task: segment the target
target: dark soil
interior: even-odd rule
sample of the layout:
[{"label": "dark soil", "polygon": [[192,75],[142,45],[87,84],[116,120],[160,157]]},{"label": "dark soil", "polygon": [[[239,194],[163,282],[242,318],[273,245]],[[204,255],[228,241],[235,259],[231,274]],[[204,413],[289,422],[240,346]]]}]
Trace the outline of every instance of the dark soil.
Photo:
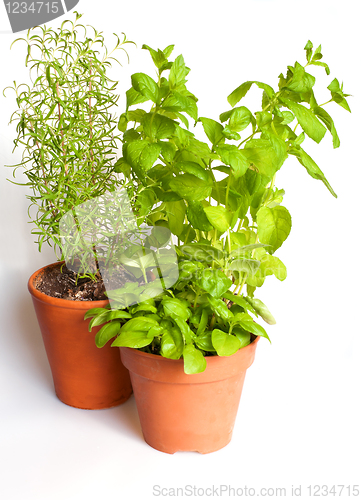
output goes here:
[{"label": "dark soil", "polygon": [[110,289],[120,288],[127,280],[126,271],[122,268],[112,275],[112,279],[103,281],[102,277],[98,273],[96,281],[89,278],[77,278],[76,274],[61,263],[46,269],[40,276],[35,284],[36,289],[49,296],[69,300],[90,301],[107,300],[105,293],[106,285],[110,285]]}]

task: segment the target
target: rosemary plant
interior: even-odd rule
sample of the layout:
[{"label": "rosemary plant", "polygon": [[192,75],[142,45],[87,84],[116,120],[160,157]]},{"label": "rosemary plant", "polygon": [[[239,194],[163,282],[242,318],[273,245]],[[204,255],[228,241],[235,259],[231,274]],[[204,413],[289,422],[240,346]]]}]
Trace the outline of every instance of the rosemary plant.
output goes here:
[{"label": "rosemary plant", "polygon": [[127,54],[124,46],[129,43],[124,34],[123,41],[117,37],[114,48],[110,51],[106,48],[103,34],[92,27],[79,24],[80,15],[75,11],[76,21],[65,20],[57,30],[41,26],[42,35],[32,34],[32,28],[28,32],[26,38],[20,38],[12,42],[25,41],[27,48],[25,64],[29,68],[31,84],[19,84],[15,82],[11,89],[15,90],[18,109],[12,114],[10,122],[17,122],[17,136],[14,142],[15,148],[23,148],[22,161],[14,166],[14,177],[17,169],[22,168],[27,178],[25,185],[31,187],[29,215],[35,225],[32,233],[36,235],[40,252],[44,241],[62,252],[59,234],[59,222],[64,214],[78,205],[117,188],[123,182],[115,172],[113,166],[119,139],[114,110],[119,97],[116,92],[117,83],[106,74],[114,61],[119,62],[113,55],[115,51],[122,50]]}]

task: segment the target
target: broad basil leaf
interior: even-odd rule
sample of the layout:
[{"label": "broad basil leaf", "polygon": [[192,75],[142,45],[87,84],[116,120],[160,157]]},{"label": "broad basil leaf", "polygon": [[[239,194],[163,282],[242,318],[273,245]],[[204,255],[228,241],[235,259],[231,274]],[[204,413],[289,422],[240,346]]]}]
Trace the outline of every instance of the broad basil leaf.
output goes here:
[{"label": "broad basil leaf", "polygon": [[203,350],[204,351],[215,352],[215,349],[212,343],[212,332],[210,331],[206,331],[198,335],[195,339],[195,343],[199,349]]},{"label": "broad basil leaf", "polygon": [[275,94],[273,88],[268,85],[261,82],[253,81],[249,81],[242,84],[229,95],[227,99],[229,103],[232,107],[236,105],[247,93],[253,84],[256,84],[259,88],[264,90],[268,97],[272,98]]},{"label": "broad basil leaf", "polygon": [[109,340],[117,335],[121,327],[120,322],[115,321],[115,322],[108,323],[103,326],[97,333],[95,337],[95,343],[98,348],[100,348],[104,346]]},{"label": "broad basil leaf", "polygon": [[334,124],[333,120],[331,117],[322,107],[316,106],[313,110],[314,114],[319,117],[321,121],[325,124],[327,128],[330,132],[332,136],[333,142],[333,147],[336,148],[340,146],[340,141],[336,130]]},{"label": "broad basil leaf", "polygon": [[279,99],[293,112],[302,128],[307,135],[316,142],[319,143],[322,139],[326,133],[326,129],[320,122],[312,112],[312,111],[304,106],[289,99],[283,98]]},{"label": "broad basil leaf", "polygon": [[120,347],[141,348],[146,346],[150,344],[155,337],[149,336],[147,332],[143,331],[131,330],[133,331],[126,331],[120,334],[117,338],[111,345],[114,347]]},{"label": "broad basil leaf", "polygon": [[202,124],[205,132],[208,138],[213,145],[216,145],[224,140],[223,130],[223,126],[219,123],[214,120],[207,118],[202,118],[204,117],[198,119],[202,122]]},{"label": "broad basil leaf", "polygon": [[233,109],[229,121],[229,126],[232,131],[236,132],[240,132],[247,128],[251,122],[252,114],[247,107],[242,106]]},{"label": "broad basil leaf", "polygon": [[143,127],[145,135],[153,139],[165,139],[170,137],[174,134],[175,130],[175,123],[170,119],[164,116],[157,114],[153,113],[149,113],[144,116],[143,121]]},{"label": "broad basil leaf", "polygon": [[275,275],[276,278],[281,281],[285,280],[287,276],[287,271],[286,267],[280,259],[272,255],[266,255],[261,258],[260,272],[262,276]]},{"label": "broad basil leaf", "polygon": [[185,78],[188,73],[188,71],[185,65],[184,59],[182,55],[179,55],[172,64],[170,71],[169,77],[169,81],[171,88],[174,88],[185,83]]},{"label": "broad basil leaf", "polygon": [[132,86],[126,93],[126,108],[128,111],[128,108],[132,105],[138,104],[146,102],[149,98],[144,96],[139,92],[137,92]]},{"label": "broad basil leaf", "polygon": [[185,255],[189,258],[193,258],[194,260],[202,262],[206,262],[212,264],[213,260],[220,262],[224,257],[224,255],[222,251],[214,247],[209,244],[191,243],[192,244],[183,245],[180,249],[184,255]]},{"label": "broad basil leaf", "polygon": [[237,179],[245,174],[249,166],[249,162],[243,151],[241,151],[234,145],[222,145],[217,147],[217,152],[220,156],[222,161],[227,165],[230,165],[232,168],[234,176]]},{"label": "broad basil leaf", "polygon": [[281,206],[277,206],[273,208],[264,207],[260,208],[257,214],[258,233],[260,242],[271,246],[271,248],[267,249],[270,254],[274,253],[279,248],[289,235],[291,228],[291,217],[287,209]]},{"label": "broad basil leaf", "polygon": [[180,331],[177,327],[170,325],[170,328],[164,329],[161,338],[161,349],[160,354],[165,357],[171,359],[178,359],[182,356],[183,352],[184,344],[182,335]]},{"label": "broad basil leaf", "polygon": [[156,82],[152,78],[147,75],[143,73],[136,73],[131,76],[132,84],[133,88],[143,96],[148,99],[152,100],[154,103],[158,103],[159,99],[159,88]]},{"label": "broad basil leaf", "polygon": [[229,356],[237,352],[241,346],[240,340],[235,336],[231,334],[226,333],[218,329],[214,329],[212,333],[212,343],[216,351],[219,356]]},{"label": "broad basil leaf", "polygon": [[314,85],[316,80],[315,77],[305,71],[304,67],[297,62],[296,61],[295,67],[287,66],[292,74],[291,82],[287,86],[287,88],[295,92],[302,93],[309,92]]},{"label": "broad basil leaf", "polygon": [[167,213],[169,226],[170,231],[177,236],[180,236],[183,230],[183,224],[186,212],[186,208],[185,204],[183,200],[168,202],[165,203],[165,208]]},{"label": "broad basil leaf", "polygon": [[202,231],[211,231],[213,228],[208,219],[204,210],[204,208],[201,202],[189,202],[187,210],[187,217],[190,223],[192,224],[193,228],[198,229]]},{"label": "broad basil leaf", "polygon": [[178,194],[184,199],[188,201],[201,201],[207,198],[211,194],[212,190],[212,185],[208,181],[204,181],[195,176],[191,174],[185,174],[179,175],[174,178],[170,181],[169,186],[172,190]]},{"label": "broad basil leaf", "polygon": [[162,303],[165,315],[173,318],[178,317],[184,320],[188,320],[191,314],[191,312],[187,306],[180,300],[175,298],[166,298],[162,300]]},{"label": "broad basil leaf", "polygon": [[226,208],[219,205],[220,206],[209,206],[204,208],[207,217],[212,226],[222,233],[226,232],[230,228],[232,217],[232,215]]},{"label": "broad basil leaf", "polygon": [[333,196],[337,199],[337,196],[325,176],[321,170],[315,162],[301,147],[289,149],[289,153],[297,157],[298,161],[305,167],[309,175],[313,178],[322,181]]},{"label": "broad basil leaf", "polygon": [[219,298],[229,289],[232,284],[232,280],[227,277],[221,270],[217,269],[204,269],[197,279],[196,284],[215,298]]},{"label": "broad basil leaf", "polygon": [[228,321],[232,320],[233,316],[233,314],[228,308],[226,304],[223,300],[215,298],[208,294],[207,299],[213,311],[224,320]]},{"label": "broad basil leaf", "polygon": [[186,374],[194,374],[199,373],[205,371],[206,367],[206,361],[202,353],[191,344],[185,346],[183,351],[184,365],[184,370]]},{"label": "broad basil leaf", "polygon": [[249,162],[254,164],[259,173],[269,178],[272,178],[276,172],[280,169],[287,157],[287,147],[284,141],[272,134],[268,134],[266,139],[252,139],[247,142],[244,149],[242,151]]},{"label": "broad basil leaf", "polygon": [[257,312],[263,319],[266,322],[271,325],[276,324],[276,321],[272,315],[267,307],[261,300],[248,297],[245,297],[245,300],[249,302],[249,303]]},{"label": "broad basil leaf", "polygon": [[241,259],[237,259],[233,261],[229,267],[229,269],[233,271],[234,270],[238,272],[245,272],[252,275],[253,274],[257,271],[260,266],[260,261],[251,259],[247,259],[243,258]]}]

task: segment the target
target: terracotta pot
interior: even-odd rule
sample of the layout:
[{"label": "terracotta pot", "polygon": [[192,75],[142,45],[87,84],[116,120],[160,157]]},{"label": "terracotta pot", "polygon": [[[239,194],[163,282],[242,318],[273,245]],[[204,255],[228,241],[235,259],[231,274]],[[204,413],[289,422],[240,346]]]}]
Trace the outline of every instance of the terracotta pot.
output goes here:
[{"label": "terracotta pot", "polygon": [[130,397],[132,390],[128,371],[122,364],[118,350],[107,345],[100,349],[96,347],[94,339],[96,333],[100,327],[94,327],[90,334],[88,330],[89,320],[84,321],[84,314],[88,309],[96,307],[105,307],[109,301],[73,301],[51,297],[41,292],[34,287],[46,268],[59,266],[59,263],[44,267],[34,273],[29,279],[28,288],[31,294],[53,377],[54,385],[56,394],[61,401],[68,405],[84,409],[99,409],[112,407],[123,403]]},{"label": "terracotta pot", "polygon": [[227,445],[231,439],[246,372],[253,362],[259,337],[255,341],[231,356],[227,357],[211,356],[207,357],[207,368],[202,374],[186,375],[183,368],[183,360],[172,360],[125,347],[120,348],[122,361],[129,370],[138,411],[145,441],[155,449],[172,454],[178,451],[196,451],[203,454],[215,451]]}]

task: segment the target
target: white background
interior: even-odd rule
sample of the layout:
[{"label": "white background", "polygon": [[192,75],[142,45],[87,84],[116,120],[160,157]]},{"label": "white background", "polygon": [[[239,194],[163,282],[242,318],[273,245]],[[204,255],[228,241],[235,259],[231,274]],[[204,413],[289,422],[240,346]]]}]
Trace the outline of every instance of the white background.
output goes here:
[{"label": "white background", "polygon": [[[326,108],[334,118],[342,146],[334,151],[329,133],[319,147],[308,138],[305,148],[324,171],[339,197],[334,199],[320,181],[312,180],[296,161],[288,160],[276,182],[287,191],[284,203],[294,217],[291,235],[277,255],[288,265],[288,279],[281,284],[272,276],[257,296],[266,302],[279,323],[268,329],[273,345],[261,338],[253,367],[248,372],[232,442],[221,451],[204,456],[194,453],[162,454],[143,442],[133,396],[125,405],[110,410],[86,411],[70,408],[56,399],[42,341],[26,286],[30,273],[55,259],[51,248],[39,254],[28,225],[26,189],[5,181],[12,173],[2,165],[17,163],[21,152],[11,154],[15,128],[7,124],[16,104],[11,94],[0,98],[0,218],[1,222],[0,269],[1,302],[0,395],[0,496],[5,500],[153,499],[153,485],[165,488],[192,486],[199,488],[226,485],[236,488],[259,488],[285,487],[291,499],[291,487],[301,486],[301,498],[309,498],[307,485],[352,485],[361,483],[360,442],[360,263],[359,254],[360,232],[360,29],[356,1],[261,0],[212,2],[203,0],[151,1],[80,0],[77,10],[84,13],[84,22],[104,31],[111,46],[113,32],[124,33],[139,46],[129,48],[131,63],[115,70],[122,94],[130,85],[131,73],[154,71],[142,43],[161,49],[174,42],[176,55],[182,53],[191,70],[188,87],[199,97],[200,115],[216,118],[229,108],[225,97],[245,80],[260,80],[276,86],[279,73],[296,60],[304,64],[304,46],[309,38],[316,46],[322,42],[324,58],[332,70],[329,78],[321,67],[310,70],[320,81],[319,103],[329,99],[325,88],[334,77],[344,81],[344,89],[354,97],[349,98],[352,115],[334,103]],[[4,7],[0,4],[0,87],[27,80],[24,43],[8,49],[16,35],[11,34]],[[253,88],[244,104],[259,106],[261,91]],[[54,27],[71,14],[53,22]],[[124,101],[122,97],[119,112],[123,111]]]}]

